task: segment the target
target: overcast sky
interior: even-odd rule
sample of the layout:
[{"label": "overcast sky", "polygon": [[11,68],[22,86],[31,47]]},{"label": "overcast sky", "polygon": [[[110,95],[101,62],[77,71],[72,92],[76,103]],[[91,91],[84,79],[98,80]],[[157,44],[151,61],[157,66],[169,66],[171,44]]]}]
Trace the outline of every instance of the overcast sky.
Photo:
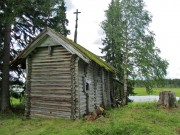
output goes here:
[{"label": "overcast sky", "polygon": [[[147,6],[146,9],[153,15],[152,22],[149,28],[156,34],[155,41],[156,45],[161,51],[161,57],[169,61],[168,73],[167,78],[180,78],[180,58],[179,54],[180,42],[180,0],[144,0]],[[103,37],[103,32],[99,24],[105,19],[104,11],[108,9],[108,6],[111,0],[65,0],[67,8],[67,19],[69,20],[69,24],[68,29],[70,29],[71,33],[68,37],[73,40],[74,36],[75,18],[74,12],[78,9],[81,13],[79,14],[78,27],[78,33],[77,42],[89,50],[98,55],[102,55],[100,49],[102,43],[101,40]]]}]

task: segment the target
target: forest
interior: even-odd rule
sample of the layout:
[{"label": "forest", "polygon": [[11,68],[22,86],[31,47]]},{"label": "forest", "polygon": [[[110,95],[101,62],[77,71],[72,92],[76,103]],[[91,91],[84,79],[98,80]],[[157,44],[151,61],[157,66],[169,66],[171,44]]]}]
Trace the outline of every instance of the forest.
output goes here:
[{"label": "forest", "polygon": [[[155,86],[158,87],[171,88],[179,88],[180,86],[180,79],[165,79],[162,85],[159,86]],[[135,80],[135,87],[144,87],[144,85],[145,81],[141,80]]]}]

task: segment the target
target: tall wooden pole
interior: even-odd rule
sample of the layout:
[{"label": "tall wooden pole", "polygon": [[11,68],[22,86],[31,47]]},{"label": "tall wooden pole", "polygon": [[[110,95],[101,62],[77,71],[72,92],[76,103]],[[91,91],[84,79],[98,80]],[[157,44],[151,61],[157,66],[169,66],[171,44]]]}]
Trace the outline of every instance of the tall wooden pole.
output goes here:
[{"label": "tall wooden pole", "polygon": [[82,12],[78,12],[78,8],[75,13],[74,11],[74,14],[76,14],[76,20],[75,29],[74,38],[74,42],[77,43],[77,34],[78,22],[78,14]]}]

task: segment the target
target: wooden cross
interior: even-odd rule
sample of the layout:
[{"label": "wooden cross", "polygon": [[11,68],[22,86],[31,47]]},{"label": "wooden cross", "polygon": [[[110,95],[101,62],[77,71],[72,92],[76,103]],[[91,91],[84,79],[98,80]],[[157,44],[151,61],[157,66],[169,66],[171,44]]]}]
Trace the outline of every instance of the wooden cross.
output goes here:
[{"label": "wooden cross", "polygon": [[78,14],[82,12],[78,12],[78,8],[75,13],[74,11],[74,14],[76,14],[76,20],[75,29],[74,38],[74,42],[77,43],[77,34],[78,22]]}]

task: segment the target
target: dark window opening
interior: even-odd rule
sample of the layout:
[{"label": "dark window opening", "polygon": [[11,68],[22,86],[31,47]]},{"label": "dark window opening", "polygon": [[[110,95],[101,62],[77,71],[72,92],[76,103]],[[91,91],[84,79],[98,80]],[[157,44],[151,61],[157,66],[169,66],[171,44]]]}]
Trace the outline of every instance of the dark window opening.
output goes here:
[{"label": "dark window opening", "polygon": [[86,82],[86,90],[89,90],[89,83]]}]

